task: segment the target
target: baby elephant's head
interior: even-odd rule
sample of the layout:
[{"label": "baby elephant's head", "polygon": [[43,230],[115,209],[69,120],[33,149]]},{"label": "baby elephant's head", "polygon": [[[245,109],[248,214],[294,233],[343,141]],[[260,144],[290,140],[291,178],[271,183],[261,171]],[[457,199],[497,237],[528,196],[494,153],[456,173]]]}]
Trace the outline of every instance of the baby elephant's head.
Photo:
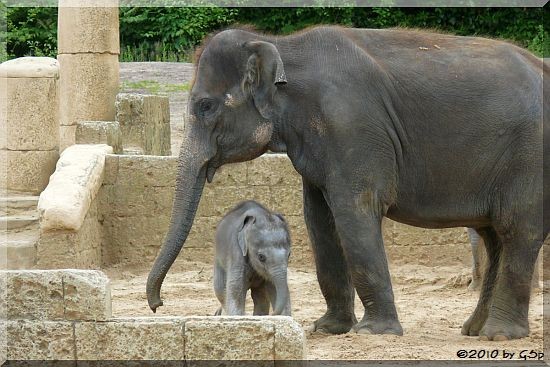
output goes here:
[{"label": "baby elephant's head", "polygon": [[250,265],[261,277],[269,281],[275,286],[277,293],[277,301],[274,307],[274,314],[280,314],[284,308],[288,299],[287,270],[291,244],[290,237],[286,221],[282,215],[275,213],[270,213],[269,215],[261,216],[247,215],[243,221],[243,225],[238,234],[238,242],[244,256],[247,256]]}]

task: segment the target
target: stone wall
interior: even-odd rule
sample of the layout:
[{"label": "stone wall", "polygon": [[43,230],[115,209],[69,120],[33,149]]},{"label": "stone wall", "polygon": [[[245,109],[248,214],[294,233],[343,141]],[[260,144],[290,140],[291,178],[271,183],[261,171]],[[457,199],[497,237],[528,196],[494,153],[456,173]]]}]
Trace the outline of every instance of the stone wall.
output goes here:
[{"label": "stone wall", "polygon": [[62,153],[55,172],[51,177],[50,183],[40,196],[38,204],[38,209],[40,216],[40,236],[37,246],[37,265],[39,269],[58,268],[97,268],[101,266],[101,256],[103,237],[103,230],[100,220],[99,202],[96,198],[103,182],[105,155],[112,152],[112,148],[104,144],[91,145],[80,144],[70,146]]},{"label": "stone wall", "polygon": [[13,191],[26,192],[38,194],[47,186],[49,177],[54,171],[56,162],[59,156],[58,149],[59,145],[58,114],[59,99],[58,86],[59,65],[55,59],[43,57],[23,57],[4,62],[0,66],[0,83],[2,87],[0,102],[0,152],[0,187]]},{"label": "stone wall", "polygon": [[[171,213],[177,163],[177,157],[107,155],[103,185],[99,193],[100,207],[104,232],[103,264],[152,262],[166,234]],[[228,210],[242,200],[253,199],[284,215],[289,224],[293,243],[291,264],[313,264],[307,231],[303,217],[301,179],[292,166],[286,155],[267,154],[253,161],[225,166],[217,173],[212,183],[205,186],[196,217],[186,244],[179,258],[190,260],[212,259],[215,230],[220,219]],[[404,225],[385,219],[384,228],[384,238],[387,252],[391,262],[396,263],[404,262],[435,265],[440,264],[459,263],[470,264],[471,258],[467,236],[463,228],[439,230],[427,230]]]},{"label": "stone wall", "polygon": [[116,114],[116,119],[120,126],[123,147],[126,154],[138,154],[167,156],[171,155],[171,138],[169,98],[163,96],[149,95],[130,93],[121,93],[117,95],[115,104]]},{"label": "stone wall", "polygon": [[110,280],[101,272],[77,270],[15,271],[0,272],[0,288],[6,292],[3,298],[5,313],[0,320],[0,327],[6,331],[7,360],[169,360],[173,361],[194,360],[269,360],[274,367],[287,360],[304,359],[306,355],[304,334],[301,328],[292,318],[280,316],[248,317],[160,317],[111,318]]},{"label": "stone wall", "polygon": [[75,143],[75,137],[77,125],[80,121],[115,121],[115,97],[119,87],[119,64],[118,60],[120,52],[119,37],[119,17],[118,0],[106,0],[98,2],[71,0],[60,0],[58,4],[58,60],[60,64],[60,146],[61,150]]}]

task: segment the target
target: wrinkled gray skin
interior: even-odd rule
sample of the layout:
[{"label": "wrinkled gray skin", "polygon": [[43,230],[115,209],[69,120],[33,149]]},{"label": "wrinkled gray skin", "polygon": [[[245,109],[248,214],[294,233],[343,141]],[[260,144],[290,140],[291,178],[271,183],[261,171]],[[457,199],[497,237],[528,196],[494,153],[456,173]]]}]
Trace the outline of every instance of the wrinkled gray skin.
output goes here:
[{"label": "wrinkled gray skin", "polygon": [[[327,305],[327,313],[314,323],[314,329],[343,334],[352,328],[359,333],[403,334],[398,318],[381,233],[382,217],[425,228],[472,227],[483,237],[490,259],[477,307],[463,326],[462,334],[498,340],[526,337],[529,333],[528,316],[531,277],[539,249],[550,227],[550,217],[542,218],[543,205],[550,208],[550,195],[543,188],[542,62],[527,51],[507,43],[480,38],[443,35],[411,30],[379,30],[321,27],[285,37],[270,37],[242,30],[226,30],[208,40],[199,58],[189,103],[190,119],[186,122],[170,228],[147,280],[147,298],[152,311],[162,304],[160,290],[164,277],[183,246],[192,224],[205,180],[211,181],[217,168],[227,163],[251,160],[268,150],[286,152],[303,180],[304,212],[316,264],[319,284]],[[354,289],[366,310],[357,324],[354,312]]]},{"label": "wrinkled gray skin", "polygon": [[[479,234],[472,228],[467,228],[467,231],[472,250],[472,280],[468,286],[468,289],[472,291],[477,291],[481,289],[483,277],[482,279],[483,272],[487,264],[487,259],[483,240]],[[533,289],[539,289],[538,257],[534,269],[531,285]]]},{"label": "wrinkled gray skin", "polygon": [[280,214],[273,213],[254,201],[247,201],[239,204],[223,217],[217,228],[216,235],[216,249],[214,271],[214,287],[215,293],[222,306],[215,314],[220,315],[223,307],[226,315],[245,315],[245,296],[250,288],[254,304],[254,315],[268,315],[271,303],[274,315],[291,315],[291,307],[287,279],[287,269],[290,252],[290,237],[286,222]]}]

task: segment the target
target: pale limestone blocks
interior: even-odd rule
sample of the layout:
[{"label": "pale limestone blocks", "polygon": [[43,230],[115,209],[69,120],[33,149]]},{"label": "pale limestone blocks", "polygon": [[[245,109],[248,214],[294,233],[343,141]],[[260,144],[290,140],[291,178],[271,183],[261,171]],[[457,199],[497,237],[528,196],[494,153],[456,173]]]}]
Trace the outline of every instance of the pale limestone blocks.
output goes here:
[{"label": "pale limestone blocks", "polygon": [[271,366],[280,366],[291,360],[303,360],[306,356],[305,337],[302,328],[290,317],[281,316],[243,317],[142,317],[112,318],[110,281],[101,271],[68,270],[9,271],[0,272],[0,289],[4,290],[6,309],[0,322],[5,334],[7,360],[75,360],[80,361],[155,360],[191,362],[197,360],[262,360]]},{"label": "pale limestone blocks", "polygon": [[169,101],[168,97],[161,96],[130,93],[119,93],[116,98],[116,119],[120,126],[124,151],[127,154],[136,154],[169,156],[171,153],[171,142],[170,119]]},{"label": "pale limestone blocks", "polygon": [[119,123],[116,121],[82,121],[77,124],[75,140],[76,138],[76,144],[107,144],[113,148],[113,153],[118,154],[122,154],[122,137]]},{"label": "pale limestone blocks", "polygon": [[89,321],[105,321],[111,318],[111,300],[110,281],[101,271],[93,270],[17,270],[13,271],[0,271],[0,285],[6,289],[6,314],[8,320],[39,320],[62,321],[72,320]]},{"label": "pale limestone blocks", "polygon": [[78,268],[98,267],[101,263],[101,252],[102,232],[96,198],[103,181],[105,156],[113,151],[111,146],[103,144],[78,144],[69,147],[62,153],[57,165],[55,172],[51,177],[50,183],[40,196],[38,203],[38,209],[40,217],[40,237],[37,247],[37,265],[41,268],[59,268],[63,267]]},{"label": "pale limestone blocks", "polygon": [[9,190],[38,194],[47,186],[49,177],[54,170],[58,155],[59,140],[58,121],[58,83],[59,67],[56,59],[41,57],[24,57],[4,62],[0,66],[1,97],[0,102],[0,186]]},{"label": "pale limestone blocks", "polygon": [[114,121],[115,115],[114,101],[119,87],[119,68],[118,57],[120,52],[119,35],[118,0],[106,0],[98,2],[67,0],[60,0],[58,15],[58,59],[60,66],[60,138],[61,150],[75,143],[75,137],[77,125],[80,121]]}]

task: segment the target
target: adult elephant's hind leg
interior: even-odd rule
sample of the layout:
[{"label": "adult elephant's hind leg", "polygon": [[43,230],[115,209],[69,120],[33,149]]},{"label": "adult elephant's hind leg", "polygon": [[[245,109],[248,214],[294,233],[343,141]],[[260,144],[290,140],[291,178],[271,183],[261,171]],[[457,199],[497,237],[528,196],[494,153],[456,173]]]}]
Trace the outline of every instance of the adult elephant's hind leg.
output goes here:
[{"label": "adult elephant's hind leg", "polygon": [[304,200],[304,215],[315,259],[318,281],[323,295],[327,304],[327,310],[324,316],[314,322],[313,330],[335,334],[347,333],[357,321],[354,312],[354,289],[337,233],[335,227],[333,216],[321,191],[304,180],[303,188]]},{"label": "adult elephant's hind leg", "polygon": [[487,319],[480,333],[480,338],[488,340],[505,340],[521,338],[528,336],[529,332],[528,314],[533,271],[542,242],[541,238],[536,237],[541,235],[535,229],[519,228],[508,232],[498,233],[502,241],[502,256],[491,305]]},{"label": "adult elephant's hind leg", "polygon": [[481,329],[484,325],[489,313],[489,308],[492,301],[492,297],[501,257],[502,246],[497,237],[495,231],[491,228],[483,228],[475,230],[483,239],[487,256],[485,271],[482,280],[480,296],[476,308],[470,317],[464,324],[461,331],[463,335],[474,336],[478,336]]}]

